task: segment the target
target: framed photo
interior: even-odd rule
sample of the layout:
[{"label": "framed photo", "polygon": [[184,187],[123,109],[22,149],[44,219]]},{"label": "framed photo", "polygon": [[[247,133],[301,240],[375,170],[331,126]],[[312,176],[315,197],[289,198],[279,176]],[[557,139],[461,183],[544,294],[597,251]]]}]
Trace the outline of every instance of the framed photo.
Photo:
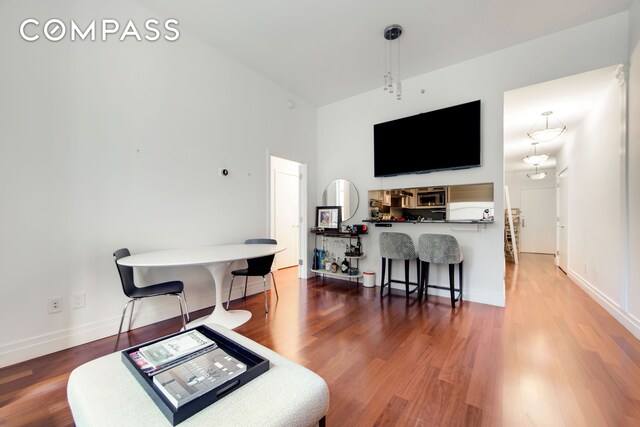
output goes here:
[{"label": "framed photo", "polygon": [[318,206],[316,209],[316,226],[322,228],[326,230],[339,230],[341,223],[341,206]]}]

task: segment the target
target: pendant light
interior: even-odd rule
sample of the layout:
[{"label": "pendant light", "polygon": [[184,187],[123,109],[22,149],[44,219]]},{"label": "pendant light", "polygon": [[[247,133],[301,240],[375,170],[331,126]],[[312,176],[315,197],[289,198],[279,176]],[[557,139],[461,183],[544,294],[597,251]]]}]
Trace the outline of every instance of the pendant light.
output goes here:
[{"label": "pendant light", "polygon": [[547,175],[546,171],[543,169],[538,170],[538,165],[535,165],[535,170],[531,173],[527,174],[527,177],[533,180],[540,180],[546,177]]},{"label": "pendant light", "polygon": [[[400,79],[400,72],[399,49],[400,48],[399,39],[403,32],[403,28],[400,25],[394,24],[386,27],[383,33],[385,40],[387,40],[386,46],[389,52],[385,51],[385,69],[383,90],[393,95],[395,89],[396,98],[398,100],[402,100],[402,85]],[[394,46],[395,48],[395,56],[394,53]]]},{"label": "pendant light", "polygon": [[531,149],[528,155],[522,159],[523,162],[533,166],[536,166],[541,164],[548,160],[551,155],[547,153],[539,154],[537,152],[537,147],[540,143],[531,143]]},{"label": "pendant light", "polygon": [[561,121],[554,117],[553,118],[557,123],[554,127],[550,127],[549,121],[550,117],[553,113],[552,111],[542,112],[542,121],[544,123],[544,127],[537,125],[541,124],[541,119],[538,120],[527,134],[530,138],[537,142],[547,142],[556,138],[566,131],[566,126]]}]

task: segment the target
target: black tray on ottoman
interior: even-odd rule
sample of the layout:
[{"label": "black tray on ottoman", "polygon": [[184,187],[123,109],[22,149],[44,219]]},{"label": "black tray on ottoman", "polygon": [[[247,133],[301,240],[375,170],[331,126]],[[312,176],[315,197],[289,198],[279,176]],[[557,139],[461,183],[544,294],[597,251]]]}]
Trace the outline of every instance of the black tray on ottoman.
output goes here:
[{"label": "black tray on ottoman", "polygon": [[129,355],[141,348],[187,332],[183,331],[154,340],[121,351],[121,357],[124,363],[165,416],[174,426],[193,415],[269,370],[269,361],[237,343],[204,325],[201,325],[187,330],[195,329],[215,342],[219,348],[245,365],[247,370],[227,382],[223,383],[200,396],[176,408],[153,382],[153,377],[144,372]]}]

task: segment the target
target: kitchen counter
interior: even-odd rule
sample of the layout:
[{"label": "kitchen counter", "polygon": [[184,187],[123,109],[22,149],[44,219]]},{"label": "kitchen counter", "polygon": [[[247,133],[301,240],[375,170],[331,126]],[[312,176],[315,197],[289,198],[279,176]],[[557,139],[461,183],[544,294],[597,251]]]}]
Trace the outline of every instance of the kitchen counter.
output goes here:
[{"label": "kitchen counter", "polygon": [[394,224],[411,223],[415,224],[428,223],[437,223],[460,224],[490,224],[494,223],[494,219],[488,220],[419,220],[421,221],[413,220],[382,220],[370,219],[366,219],[362,222],[377,224]]}]

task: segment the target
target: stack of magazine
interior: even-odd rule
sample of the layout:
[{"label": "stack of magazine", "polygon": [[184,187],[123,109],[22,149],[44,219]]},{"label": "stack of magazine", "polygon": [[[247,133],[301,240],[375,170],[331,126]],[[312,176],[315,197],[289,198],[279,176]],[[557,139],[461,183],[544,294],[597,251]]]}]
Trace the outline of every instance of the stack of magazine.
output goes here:
[{"label": "stack of magazine", "polygon": [[129,353],[130,357],[144,373],[151,377],[156,388],[177,408],[188,402],[229,381],[247,370],[247,366],[225,352],[212,340],[196,330],[190,330],[141,348],[136,351]]}]

